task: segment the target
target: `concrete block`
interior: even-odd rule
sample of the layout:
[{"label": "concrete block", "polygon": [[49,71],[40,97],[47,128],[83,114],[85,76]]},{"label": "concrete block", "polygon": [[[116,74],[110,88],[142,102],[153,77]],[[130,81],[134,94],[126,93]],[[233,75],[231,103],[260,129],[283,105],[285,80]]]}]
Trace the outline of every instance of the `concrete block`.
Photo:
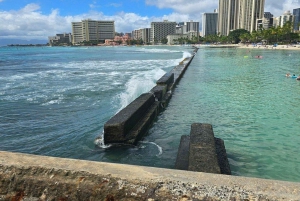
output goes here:
[{"label": "concrete block", "polygon": [[174,83],[174,74],[171,72],[169,72],[167,73],[159,79],[156,83],[158,85],[166,85],[169,87],[167,87],[169,91],[171,85]]},{"label": "concrete block", "polygon": [[178,151],[175,165],[175,169],[184,170],[188,170],[189,162],[189,154],[190,140],[190,136],[186,135],[182,136],[181,135],[181,139]]},{"label": "concrete block", "polygon": [[156,99],[157,97],[157,101],[162,101],[162,100],[167,92],[167,85],[157,85],[151,89],[150,92],[152,92],[154,95]]},{"label": "concrete block", "polygon": [[124,142],[124,144],[131,144],[136,145],[143,137],[148,131],[153,123],[156,117],[157,117],[160,110],[159,107],[159,102],[154,102],[153,104],[141,119],[137,123],[131,131],[127,134],[126,139]]},{"label": "concrete block", "polygon": [[221,173],[219,165],[216,151],[214,134],[213,132],[212,125],[208,124],[205,124],[195,123],[191,125],[190,139],[190,143],[189,164],[188,170],[193,171],[212,173],[219,174]]},{"label": "concrete block", "polygon": [[126,136],[130,131],[139,121],[146,113],[153,104],[155,101],[153,94],[149,93],[145,93],[140,96],[131,103],[126,107],[114,116],[108,121],[106,123],[104,126],[104,142],[105,144],[114,143],[123,143],[125,139],[126,141]]},{"label": "concrete block", "polygon": [[215,138],[216,151],[217,153],[218,161],[220,168],[221,174],[224,174],[231,175],[231,171],[225,147],[224,142],[223,140],[219,138]]}]

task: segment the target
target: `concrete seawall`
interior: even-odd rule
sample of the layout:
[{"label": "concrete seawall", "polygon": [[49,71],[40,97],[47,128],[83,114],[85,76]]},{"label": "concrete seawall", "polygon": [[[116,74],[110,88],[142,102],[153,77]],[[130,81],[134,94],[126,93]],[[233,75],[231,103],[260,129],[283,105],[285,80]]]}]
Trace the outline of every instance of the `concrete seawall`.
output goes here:
[{"label": "concrete seawall", "polygon": [[195,201],[204,200],[269,200],[300,200],[300,183],[296,183],[261,179],[240,177],[216,174],[212,174],[188,171],[175,170],[107,163],[50,157],[0,151],[0,200],[9,201],[44,201],[48,200],[67,201],[116,201],[121,200],[132,201],[136,200],[151,201],[186,201],[191,200]]},{"label": "concrete seawall", "polygon": [[168,103],[172,96],[172,92],[180,80],[193,59],[198,49],[195,47],[193,54],[190,58],[186,58],[177,66],[163,76],[156,82],[156,86],[151,89],[149,93],[146,93],[141,95],[118,113],[105,123],[104,128],[104,144],[125,144],[136,145],[139,140],[147,133],[150,127],[158,115]]}]

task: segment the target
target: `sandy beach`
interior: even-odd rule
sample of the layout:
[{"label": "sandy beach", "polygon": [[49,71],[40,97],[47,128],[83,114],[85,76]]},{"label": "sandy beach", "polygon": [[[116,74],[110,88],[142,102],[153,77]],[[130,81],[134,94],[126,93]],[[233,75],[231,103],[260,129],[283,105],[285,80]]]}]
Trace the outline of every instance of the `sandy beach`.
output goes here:
[{"label": "sandy beach", "polygon": [[236,47],[240,48],[255,49],[263,49],[280,50],[300,50],[300,46],[299,44],[297,45],[278,45],[275,47],[272,45],[256,45],[248,44],[250,45],[241,44]]}]

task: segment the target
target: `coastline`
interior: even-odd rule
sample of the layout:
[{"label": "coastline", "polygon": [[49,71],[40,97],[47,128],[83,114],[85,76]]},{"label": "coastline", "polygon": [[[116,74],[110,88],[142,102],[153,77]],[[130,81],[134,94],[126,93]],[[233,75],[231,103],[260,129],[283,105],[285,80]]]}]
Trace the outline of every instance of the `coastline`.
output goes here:
[{"label": "coastline", "polygon": [[202,44],[200,45],[193,45],[196,47],[201,47],[218,48],[232,48],[249,49],[258,49],[275,50],[300,50],[300,45],[278,45],[275,47],[272,45],[255,45],[255,46],[251,44],[247,45],[243,44],[205,44],[207,45]]},{"label": "coastline", "polygon": [[247,45],[244,44],[236,46],[239,48],[248,49],[261,49],[278,50],[298,50],[299,52],[300,48],[300,45],[279,45],[275,47],[272,45],[255,45],[255,46],[251,44],[252,45]]}]

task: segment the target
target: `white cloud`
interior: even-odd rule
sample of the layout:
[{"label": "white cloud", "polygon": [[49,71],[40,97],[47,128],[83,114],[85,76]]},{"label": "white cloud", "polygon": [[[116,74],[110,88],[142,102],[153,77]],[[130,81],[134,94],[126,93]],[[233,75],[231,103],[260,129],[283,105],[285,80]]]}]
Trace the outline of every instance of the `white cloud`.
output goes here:
[{"label": "white cloud", "polygon": [[[71,22],[78,21],[88,18],[98,20],[114,20],[115,22],[116,31],[121,32],[130,32],[135,29],[144,28],[149,28],[152,21],[161,21],[166,20],[178,22],[193,20],[201,23],[202,17],[202,13],[207,12],[213,12],[213,9],[218,8],[218,0],[190,0],[188,3],[183,0],[145,0],[148,5],[152,5],[161,8],[170,8],[174,10],[174,12],[168,15],[160,16],[143,16],[133,13],[120,12],[113,16],[104,15],[102,12],[92,11],[83,14],[72,16],[61,16],[58,9],[52,10],[50,14],[44,14],[42,13],[38,4],[29,4],[20,10],[2,11],[0,9],[0,28],[1,38],[33,39],[38,39],[47,40],[48,36],[52,36],[58,33],[71,32]],[[282,0],[280,1],[266,0],[265,10],[270,12],[277,16],[281,15],[286,10],[291,10],[300,7],[300,0]],[[97,1],[93,1],[93,6],[96,6]],[[4,0],[0,0],[1,3]]]},{"label": "white cloud", "polygon": [[290,10],[292,13],[293,9],[300,8],[300,0],[282,0],[278,1],[270,0],[266,0],[265,9],[265,11],[271,12],[275,17],[282,15],[284,12]]},{"label": "white cloud", "polygon": [[194,14],[208,12],[213,12],[214,9],[218,8],[218,1],[216,0],[192,0],[188,1],[182,0],[145,0],[147,5],[153,5],[158,7],[159,8],[170,8],[174,10],[175,12],[183,14],[187,14],[188,13],[192,15]]},{"label": "white cloud", "polygon": [[52,10],[49,15],[42,14],[40,11],[40,6],[37,4],[29,4],[22,9],[15,11],[0,11],[0,21],[5,23],[0,23],[0,32],[1,34],[0,39],[11,39],[13,38],[29,40],[32,39],[36,39],[47,40],[49,36],[53,36],[58,33],[71,32],[71,22],[77,21],[81,21],[82,19],[109,20],[114,20],[117,33],[118,32],[130,32],[135,29],[144,28],[150,28],[151,21],[161,21],[166,19],[170,21],[176,21],[176,22],[189,20],[190,19],[188,15],[184,15],[177,13],[172,13],[172,14],[159,17],[155,17],[141,16],[137,14],[133,13],[127,13],[121,12],[113,16],[107,16],[100,12],[92,11],[88,13],[83,14],[74,16],[61,16],[58,9]]}]

